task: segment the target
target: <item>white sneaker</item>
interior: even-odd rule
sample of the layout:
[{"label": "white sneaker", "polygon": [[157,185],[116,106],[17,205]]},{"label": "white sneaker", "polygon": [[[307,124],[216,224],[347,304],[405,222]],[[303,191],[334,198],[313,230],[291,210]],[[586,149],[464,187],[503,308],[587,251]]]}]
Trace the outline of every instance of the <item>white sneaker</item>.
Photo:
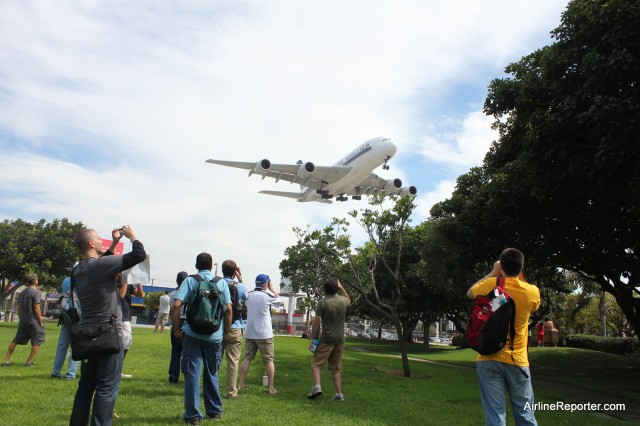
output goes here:
[{"label": "white sneaker", "polygon": [[126,374],[122,373],[121,376],[122,379],[129,379],[133,377],[132,375],[128,374]]},{"label": "white sneaker", "polygon": [[322,394],[322,391],[320,385],[314,385],[311,390],[312,391],[308,394],[308,398],[310,399],[314,399]]},{"label": "white sneaker", "polygon": [[335,393],[334,397],[333,395],[333,400],[335,400],[344,401],[344,397],[342,393]]}]

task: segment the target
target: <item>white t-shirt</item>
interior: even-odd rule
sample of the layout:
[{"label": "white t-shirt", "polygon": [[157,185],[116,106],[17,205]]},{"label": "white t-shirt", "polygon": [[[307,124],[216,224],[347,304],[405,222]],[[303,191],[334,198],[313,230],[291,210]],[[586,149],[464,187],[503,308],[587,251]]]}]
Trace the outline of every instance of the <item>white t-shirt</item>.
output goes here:
[{"label": "white t-shirt", "polygon": [[248,297],[246,301],[247,309],[247,320],[245,328],[245,338],[252,339],[267,339],[273,337],[271,314],[271,306],[277,307],[283,305],[279,297],[275,297],[272,293],[260,290],[255,290],[248,293]]},{"label": "white t-shirt", "polygon": [[168,314],[170,311],[170,302],[171,298],[166,293],[159,298],[159,314]]}]

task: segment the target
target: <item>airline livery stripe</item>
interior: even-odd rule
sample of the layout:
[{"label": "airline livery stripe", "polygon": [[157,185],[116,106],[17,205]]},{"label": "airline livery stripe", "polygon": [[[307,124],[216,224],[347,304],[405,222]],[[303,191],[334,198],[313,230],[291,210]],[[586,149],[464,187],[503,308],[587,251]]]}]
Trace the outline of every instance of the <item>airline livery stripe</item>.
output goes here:
[{"label": "airline livery stripe", "polygon": [[361,156],[370,151],[371,151],[372,147],[371,146],[367,144],[365,148],[358,152],[354,152],[344,159],[341,165],[345,166],[352,162]]}]

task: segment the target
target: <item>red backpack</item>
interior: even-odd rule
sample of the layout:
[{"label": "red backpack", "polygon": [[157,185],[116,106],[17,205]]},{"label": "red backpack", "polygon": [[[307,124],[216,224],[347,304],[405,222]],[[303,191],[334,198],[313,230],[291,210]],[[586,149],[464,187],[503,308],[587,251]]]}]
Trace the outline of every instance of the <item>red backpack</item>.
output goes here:
[{"label": "red backpack", "polygon": [[513,299],[504,291],[505,277],[497,277],[496,286],[488,295],[476,297],[467,326],[465,334],[467,345],[482,355],[489,355],[499,351],[509,342],[509,347],[513,352],[513,344],[515,336],[515,321],[516,307]]}]

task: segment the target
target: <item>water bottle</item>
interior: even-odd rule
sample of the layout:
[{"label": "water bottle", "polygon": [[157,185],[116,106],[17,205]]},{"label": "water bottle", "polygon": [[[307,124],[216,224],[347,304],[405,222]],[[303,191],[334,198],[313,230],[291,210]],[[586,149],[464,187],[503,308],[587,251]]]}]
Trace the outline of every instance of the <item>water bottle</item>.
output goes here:
[{"label": "water bottle", "polygon": [[317,347],[318,343],[318,339],[314,339],[312,342],[312,343],[309,348],[309,350],[313,353],[314,353]]}]

